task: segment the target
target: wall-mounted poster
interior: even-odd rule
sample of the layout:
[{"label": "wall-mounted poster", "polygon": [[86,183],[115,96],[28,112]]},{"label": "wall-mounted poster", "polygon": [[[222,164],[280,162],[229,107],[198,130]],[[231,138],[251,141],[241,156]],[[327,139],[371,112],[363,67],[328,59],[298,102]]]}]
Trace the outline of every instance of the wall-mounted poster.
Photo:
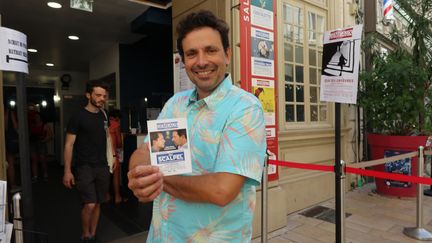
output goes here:
[{"label": "wall-mounted poster", "polygon": [[274,23],[273,16],[273,1],[271,0],[252,0],[251,5],[251,21],[252,25],[254,25],[271,30],[275,29],[274,28],[273,23]]},{"label": "wall-mounted poster", "polygon": [[252,81],[252,92],[260,101],[264,111],[265,122],[266,126],[269,125],[275,125],[275,98],[274,81],[272,80],[259,79],[253,78]]},{"label": "wall-mounted poster", "polygon": [[190,80],[188,76],[187,75],[184,64],[181,60],[180,54],[176,53],[173,56],[173,60],[174,86],[174,93],[190,89],[193,89],[195,86]]}]

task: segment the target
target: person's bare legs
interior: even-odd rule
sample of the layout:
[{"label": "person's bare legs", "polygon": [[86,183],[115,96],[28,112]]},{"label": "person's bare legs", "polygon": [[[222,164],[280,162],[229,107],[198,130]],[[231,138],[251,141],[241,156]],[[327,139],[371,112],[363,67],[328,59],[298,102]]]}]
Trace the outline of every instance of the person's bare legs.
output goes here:
[{"label": "person's bare legs", "polygon": [[93,219],[94,212],[97,204],[95,203],[88,203],[84,204],[82,209],[81,211],[82,231],[82,235],[83,239],[84,237],[88,238],[92,236],[91,231],[91,227],[93,222],[92,218]]},{"label": "person's bare legs", "polygon": [[114,170],[113,175],[113,183],[114,197],[114,201],[116,204],[121,203],[123,199],[122,199],[120,191],[120,165]]},{"label": "person's bare legs", "polygon": [[93,237],[97,236],[96,235],[96,231],[100,215],[100,204],[95,204],[95,206],[93,210],[91,219],[90,224],[90,235]]}]

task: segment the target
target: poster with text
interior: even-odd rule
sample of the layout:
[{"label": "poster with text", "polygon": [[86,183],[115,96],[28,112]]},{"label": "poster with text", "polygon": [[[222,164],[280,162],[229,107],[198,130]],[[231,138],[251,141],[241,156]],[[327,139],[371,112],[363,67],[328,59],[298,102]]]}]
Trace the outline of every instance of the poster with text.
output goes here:
[{"label": "poster with text", "polygon": [[252,25],[254,25],[271,30],[275,29],[274,28],[273,23],[274,23],[273,16],[274,18],[273,9],[273,1],[271,0],[252,0],[251,7],[251,21]]},{"label": "poster with text", "polygon": [[269,80],[253,78],[252,81],[252,91],[253,93],[260,101],[264,111],[264,115],[265,121],[266,126],[271,125],[275,125],[275,99],[274,80]]},{"label": "poster with text", "polygon": [[333,102],[355,104],[357,100],[358,82],[358,77],[360,58],[360,48],[363,24],[347,28],[328,31],[324,33],[324,39],[322,69],[320,92],[320,100]]},{"label": "poster with text", "polygon": [[195,86],[190,80],[188,76],[187,75],[184,64],[181,60],[181,56],[177,53],[176,52],[173,56],[173,64],[174,84],[174,93],[190,89],[193,89]]},{"label": "poster with text", "polygon": [[159,167],[164,176],[192,173],[191,155],[188,137],[187,124],[187,120],[184,118],[177,118],[175,119],[167,119],[147,121],[149,139],[148,143],[150,154],[151,164]]}]

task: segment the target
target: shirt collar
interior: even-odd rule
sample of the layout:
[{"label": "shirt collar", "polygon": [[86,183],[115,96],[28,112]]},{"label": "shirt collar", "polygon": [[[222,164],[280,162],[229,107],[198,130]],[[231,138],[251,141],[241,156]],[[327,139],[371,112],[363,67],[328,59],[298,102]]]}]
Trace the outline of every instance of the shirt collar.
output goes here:
[{"label": "shirt collar", "polygon": [[[217,103],[225,97],[228,93],[232,86],[231,76],[230,74],[226,74],[225,78],[216,88],[210,95],[203,99],[202,100],[210,109],[214,108]],[[191,94],[189,98],[189,105],[198,101],[197,98],[197,92],[196,87]]]}]

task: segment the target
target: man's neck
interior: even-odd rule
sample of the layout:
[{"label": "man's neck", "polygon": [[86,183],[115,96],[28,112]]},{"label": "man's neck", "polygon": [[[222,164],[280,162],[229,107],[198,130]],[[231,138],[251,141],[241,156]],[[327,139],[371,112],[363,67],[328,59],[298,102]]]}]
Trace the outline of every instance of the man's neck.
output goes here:
[{"label": "man's neck", "polygon": [[85,107],[85,109],[89,111],[90,112],[95,113],[99,112],[100,109],[89,102]]}]

